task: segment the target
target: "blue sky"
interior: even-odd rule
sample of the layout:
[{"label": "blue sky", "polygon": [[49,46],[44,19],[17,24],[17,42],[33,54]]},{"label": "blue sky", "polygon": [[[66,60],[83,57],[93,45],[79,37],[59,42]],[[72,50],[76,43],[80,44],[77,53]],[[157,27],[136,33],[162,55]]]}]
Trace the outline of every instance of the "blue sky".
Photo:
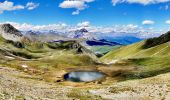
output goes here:
[{"label": "blue sky", "polygon": [[69,25],[77,25],[77,23],[84,22],[88,22],[93,26],[103,26],[124,25],[136,25],[137,27],[150,28],[154,28],[158,30],[163,29],[168,29],[170,26],[170,6],[170,0],[115,0],[7,0],[9,1],[4,0],[0,0],[0,22],[9,22],[24,23],[36,25],[44,25],[60,23],[65,23]]},{"label": "blue sky", "polygon": [[[62,0],[13,0],[9,0],[9,1],[14,3],[14,5],[25,5],[29,2],[39,3],[39,6],[32,10],[23,9],[10,11],[4,11],[0,16],[0,21],[10,21],[22,23],[39,24],[49,24],[62,22],[70,24],[76,24],[79,22],[85,21],[89,21],[94,25],[100,25],[104,26],[118,24],[122,25],[127,24],[134,24],[141,25],[143,20],[151,20],[155,22],[156,23],[152,26],[157,26],[159,27],[165,24],[165,21],[170,19],[170,12],[169,14],[170,8],[166,8],[168,9],[162,8],[170,4],[169,2],[153,4],[143,5],[144,4],[135,3],[133,4],[127,3],[115,4],[117,5],[113,6],[111,0],[96,0],[92,2],[87,3],[88,7],[86,9],[79,11],[81,12],[77,15],[72,15],[71,13],[77,9],[73,8],[68,9],[62,8],[58,6],[64,1]],[[4,2],[6,0],[0,0],[0,2]]]}]

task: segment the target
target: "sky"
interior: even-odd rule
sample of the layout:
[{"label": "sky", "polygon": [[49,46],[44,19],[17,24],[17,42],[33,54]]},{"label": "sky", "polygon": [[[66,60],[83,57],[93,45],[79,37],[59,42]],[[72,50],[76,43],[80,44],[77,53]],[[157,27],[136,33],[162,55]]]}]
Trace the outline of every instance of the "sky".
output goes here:
[{"label": "sky", "polygon": [[132,30],[134,31],[136,30],[153,32],[157,31],[168,31],[170,26],[170,0],[0,0],[0,23],[4,23],[6,22],[14,24],[17,27],[22,30],[31,29],[29,28],[40,29],[49,29],[49,27],[56,29],[62,29],[69,26],[80,27],[87,27],[94,30],[103,29],[102,31],[108,31],[112,29],[112,31],[120,31],[124,29],[124,31]]}]

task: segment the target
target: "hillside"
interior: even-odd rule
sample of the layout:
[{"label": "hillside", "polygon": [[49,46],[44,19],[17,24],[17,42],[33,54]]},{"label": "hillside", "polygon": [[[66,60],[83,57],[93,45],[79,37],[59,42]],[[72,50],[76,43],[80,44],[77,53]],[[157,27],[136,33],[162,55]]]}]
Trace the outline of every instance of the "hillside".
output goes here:
[{"label": "hillside", "polygon": [[[135,65],[138,70],[131,73],[123,73],[122,76],[128,78],[144,78],[153,76],[158,75],[164,73],[166,73],[170,71],[170,62],[169,64],[170,58],[170,40],[169,36],[170,34],[169,32],[165,34],[160,36],[160,37],[150,39],[140,42],[130,45],[119,48],[121,49],[114,50],[110,52],[100,59],[101,61],[110,62],[116,61],[118,63],[122,61],[128,63],[132,64],[130,65]],[[153,42],[148,42],[148,41],[152,41]]]},{"label": "hillside", "polygon": [[[60,55],[59,54],[55,56],[53,54],[61,53],[62,55],[62,52],[64,57],[63,58],[61,55],[60,60],[65,59],[63,63],[70,62],[66,60],[65,56],[71,57],[75,58],[74,57],[78,59],[80,56],[80,58],[84,56],[92,56],[94,57],[93,53],[89,51],[75,41],[71,41],[55,42],[43,42],[45,43],[37,42],[16,42],[8,40],[6,40],[2,37],[0,37],[1,38],[0,41],[1,45],[0,46],[2,48],[0,48],[2,55],[6,56],[10,56],[13,57],[27,60],[36,59],[42,59],[43,57],[46,58],[49,56],[51,57],[52,56],[56,57]],[[79,61],[77,62],[83,63],[79,58]],[[82,60],[84,59],[86,58],[82,58]],[[3,53],[6,52],[5,54]],[[61,61],[60,63],[62,63]],[[87,63],[86,61],[85,63]]]},{"label": "hillside", "polygon": [[[24,71],[26,69],[22,66],[27,66],[26,70],[27,69],[26,73],[38,74],[42,74],[41,76],[44,80],[49,81],[56,81],[58,78],[56,80],[56,75],[53,75],[53,73],[57,73],[64,72],[60,75],[59,73],[59,79],[63,80],[62,75],[67,72],[68,69],[76,70],[77,68],[81,70],[82,69],[95,69],[96,64],[97,62],[95,54],[81,45],[76,41],[75,40],[61,41],[46,42],[32,41],[26,38],[22,38],[22,40],[20,41],[14,41],[8,38],[4,38],[4,36],[0,34],[0,58],[1,58],[0,62],[0,66],[16,68],[17,69]],[[6,24],[1,26],[5,26],[5,28],[1,28],[7,32],[2,34],[8,34],[13,36],[15,36],[11,39],[18,40],[18,33],[19,31],[12,26],[8,24]]]},{"label": "hillside", "polygon": [[100,59],[105,60],[110,60],[119,59],[136,58],[140,58],[151,57],[162,56],[166,56],[170,54],[169,49],[170,51],[170,32],[167,32],[167,33],[160,36],[160,37],[148,39],[141,42],[136,43],[131,45],[125,46],[119,49],[115,50],[112,51],[107,54],[103,57]]}]

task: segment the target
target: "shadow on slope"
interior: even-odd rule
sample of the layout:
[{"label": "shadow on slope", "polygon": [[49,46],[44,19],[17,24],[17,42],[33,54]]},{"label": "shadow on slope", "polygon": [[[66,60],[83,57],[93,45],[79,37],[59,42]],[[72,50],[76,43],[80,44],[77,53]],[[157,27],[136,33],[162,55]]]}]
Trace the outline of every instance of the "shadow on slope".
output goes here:
[{"label": "shadow on slope", "polygon": [[142,47],[145,49],[159,45],[167,42],[170,41],[170,31],[164,34],[159,37],[158,37],[147,39],[145,43]]}]

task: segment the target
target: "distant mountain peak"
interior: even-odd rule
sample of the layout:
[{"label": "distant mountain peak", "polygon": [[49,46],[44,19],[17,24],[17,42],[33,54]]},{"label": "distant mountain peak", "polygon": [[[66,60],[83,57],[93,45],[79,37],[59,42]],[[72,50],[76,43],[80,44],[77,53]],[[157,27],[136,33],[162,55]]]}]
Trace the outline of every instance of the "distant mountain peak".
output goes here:
[{"label": "distant mountain peak", "polygon": [[93,39],[94,38],[93,34],[90,33],[87,29],[83,28],[79,29],[73,31],[70,31],[68,36],[69,38],[80,39]]},{"label": "distant mountain peak", "polygon": [[88,32],[88,30],[84,28],[81,29],[77,31],[82,32],[86,32],[84,33]]}]

